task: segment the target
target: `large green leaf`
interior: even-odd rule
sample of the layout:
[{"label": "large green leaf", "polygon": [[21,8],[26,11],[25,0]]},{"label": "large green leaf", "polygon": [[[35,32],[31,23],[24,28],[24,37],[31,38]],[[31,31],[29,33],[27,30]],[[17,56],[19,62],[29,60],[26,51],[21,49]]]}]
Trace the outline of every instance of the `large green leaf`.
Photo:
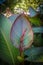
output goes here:
[{"label": "large green leaf", "polygon": [[10,30],[12,25],[10,21],[5,17],[1,14],[0,17],[0,58],[9,63],[10,64],[15,65],[17,60],[17,56],[19,55],[19,50],[15,48],[11,42],[10,37]]}]

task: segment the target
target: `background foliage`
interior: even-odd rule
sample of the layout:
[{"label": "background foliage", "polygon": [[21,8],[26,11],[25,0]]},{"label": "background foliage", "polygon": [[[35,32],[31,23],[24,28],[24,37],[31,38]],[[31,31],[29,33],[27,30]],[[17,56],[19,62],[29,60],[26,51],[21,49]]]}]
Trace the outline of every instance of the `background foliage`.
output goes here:
[{"label": "background foliage", "polygon": [[2,4],[1,3],[0,8],[2,11],[6,11],[5,10],[8,6],[14,13],[14,8],[16,7],[17,8],[21,8],[25,11],[27,11],[30,5],[31,6],[34,8],[38,8],[36,7],[41,3],[39,2],[43,2],[43,0],[7,0]]}]

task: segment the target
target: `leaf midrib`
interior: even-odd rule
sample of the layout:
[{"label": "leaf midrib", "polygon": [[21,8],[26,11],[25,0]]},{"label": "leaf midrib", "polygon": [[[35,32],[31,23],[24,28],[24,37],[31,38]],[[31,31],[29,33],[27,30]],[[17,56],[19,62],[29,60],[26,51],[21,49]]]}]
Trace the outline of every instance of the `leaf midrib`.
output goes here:
[{"label": "leaf midrib", "polygon": [[15,65],[15,64],[12,52],[11,53],[11,49],[5,36],[4,31],[3,32],[1,28],[1,32],[4,38],[9,51],[10,55],[12,59],[13,65]]}]

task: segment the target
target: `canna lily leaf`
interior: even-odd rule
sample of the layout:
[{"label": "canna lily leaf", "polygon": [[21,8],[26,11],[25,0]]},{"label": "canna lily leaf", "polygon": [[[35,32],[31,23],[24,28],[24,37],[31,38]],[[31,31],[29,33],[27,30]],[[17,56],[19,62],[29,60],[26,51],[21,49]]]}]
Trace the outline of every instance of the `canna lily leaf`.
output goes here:
[{"label": "canna lily leaf", "polygon": [[12,44],[12,43],[10,39],[10,30],[12,25],[10,21],[4,16],[1,14],[0,17],[0,58],[9,63],[10,64],[15,65],[17,60],[17,56],[19,55],[19,50],[15,48]]}]

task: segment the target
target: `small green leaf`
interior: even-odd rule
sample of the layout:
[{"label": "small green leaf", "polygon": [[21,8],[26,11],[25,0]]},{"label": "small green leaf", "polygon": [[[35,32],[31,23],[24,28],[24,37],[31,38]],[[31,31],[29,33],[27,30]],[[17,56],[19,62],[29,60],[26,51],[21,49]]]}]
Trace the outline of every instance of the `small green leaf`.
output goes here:
[{"label": "small green leaf", "polygon": [[40,26],[41,25],[41,21],[40,18],[36,16],[37,17],[33,17],[29,18],[29,19],[32,25],[33,24],[35,26]]}]

